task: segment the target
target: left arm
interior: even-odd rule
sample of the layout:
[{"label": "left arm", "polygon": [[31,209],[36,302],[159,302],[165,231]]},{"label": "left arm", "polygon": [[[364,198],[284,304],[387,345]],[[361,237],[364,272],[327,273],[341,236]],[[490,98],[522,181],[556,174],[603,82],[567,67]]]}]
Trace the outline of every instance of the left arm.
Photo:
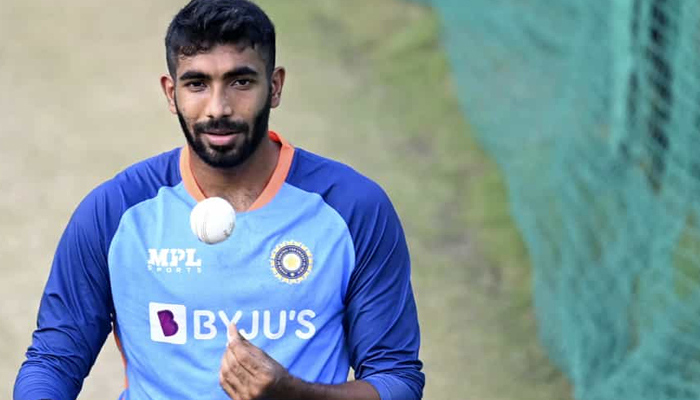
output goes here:
[{"label": "left arm", "polygon": [[366,198],[362,215],[350,219],[349,227],[353,235],[356,257],[356,266],[351,276],[346,296],[346,313],[345,324],[350,352],[350,360],[354,370],[356,379],[370,383],[379,393],[381,400],[418,400],[422,398],[425,377],[421,370],[423,365],[419,358],[420,332],[416,306],[410,278],[411,268],[409,252],[403,230],[398,217],[389,199],[380,188]]}]

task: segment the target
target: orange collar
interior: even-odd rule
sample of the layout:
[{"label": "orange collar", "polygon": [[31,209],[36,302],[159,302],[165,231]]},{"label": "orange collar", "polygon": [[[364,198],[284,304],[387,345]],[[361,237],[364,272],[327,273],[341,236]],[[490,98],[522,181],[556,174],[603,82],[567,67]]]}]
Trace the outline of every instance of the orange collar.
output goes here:
[{"label": "orange collar", "polygon": [[[272,130],[268,132],[270,139],[282,145],[276,167],[269,181],[263,191],[247,211],[252,211],[260,208],[270,202],[281,188],[287,177],[292,161],[294,153],[294,147],[290,144],[281,136]],[[190,163],[191,149],[189,145],[182,148],[180,159],[180,171],[184,186],[188,193],[198,202],[204,200],[206,196],[197,182],[192,172]]]}]

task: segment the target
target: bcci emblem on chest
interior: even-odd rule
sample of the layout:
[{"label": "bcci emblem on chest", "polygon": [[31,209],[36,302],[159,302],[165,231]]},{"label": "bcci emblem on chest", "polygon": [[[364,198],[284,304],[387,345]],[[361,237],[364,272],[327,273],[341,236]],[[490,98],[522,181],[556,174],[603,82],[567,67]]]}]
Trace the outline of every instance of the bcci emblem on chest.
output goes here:
[{"label": "bcci emblem on chest", "polygon": [[274,247],[270,259],[271,269],[274,275],[283,282],[290,284],[294,284],[299,283],[305,279],[312,270],[313,264],[313,257],[309,249],[301,243],[293,241],[286,241]]}]

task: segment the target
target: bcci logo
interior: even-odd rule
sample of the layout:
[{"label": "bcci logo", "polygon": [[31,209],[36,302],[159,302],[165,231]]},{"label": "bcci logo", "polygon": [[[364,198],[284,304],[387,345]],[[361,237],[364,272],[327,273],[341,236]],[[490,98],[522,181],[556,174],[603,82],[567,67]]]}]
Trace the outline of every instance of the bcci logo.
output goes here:
[{"label": "bcci logo", "polygon": [[294,284],[299,283],[305,279],[312,270],[313,264],[313,257],[309,249],[301,243],[293,241],[285,241],[274,248],[270,259],[271,269],[274,275],[283,282],[290,284]]}]

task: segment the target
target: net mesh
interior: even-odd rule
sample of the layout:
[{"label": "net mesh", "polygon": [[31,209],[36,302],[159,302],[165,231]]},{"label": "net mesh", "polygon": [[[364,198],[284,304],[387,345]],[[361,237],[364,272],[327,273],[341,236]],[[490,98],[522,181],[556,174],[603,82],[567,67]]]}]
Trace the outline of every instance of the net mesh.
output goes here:
[{"label": "net mesh", "polygon": [[500,165],[508,182],[512,212],[532,257],[535,311],[542,343],[552,359],[571,381],[577,400],[700,399],[700,55],[700,2],[676,0],[553,1],[549,0],[469,0],[423,0],[434,7],[443,22],[443,36],[463,110],[483,146]]}]

